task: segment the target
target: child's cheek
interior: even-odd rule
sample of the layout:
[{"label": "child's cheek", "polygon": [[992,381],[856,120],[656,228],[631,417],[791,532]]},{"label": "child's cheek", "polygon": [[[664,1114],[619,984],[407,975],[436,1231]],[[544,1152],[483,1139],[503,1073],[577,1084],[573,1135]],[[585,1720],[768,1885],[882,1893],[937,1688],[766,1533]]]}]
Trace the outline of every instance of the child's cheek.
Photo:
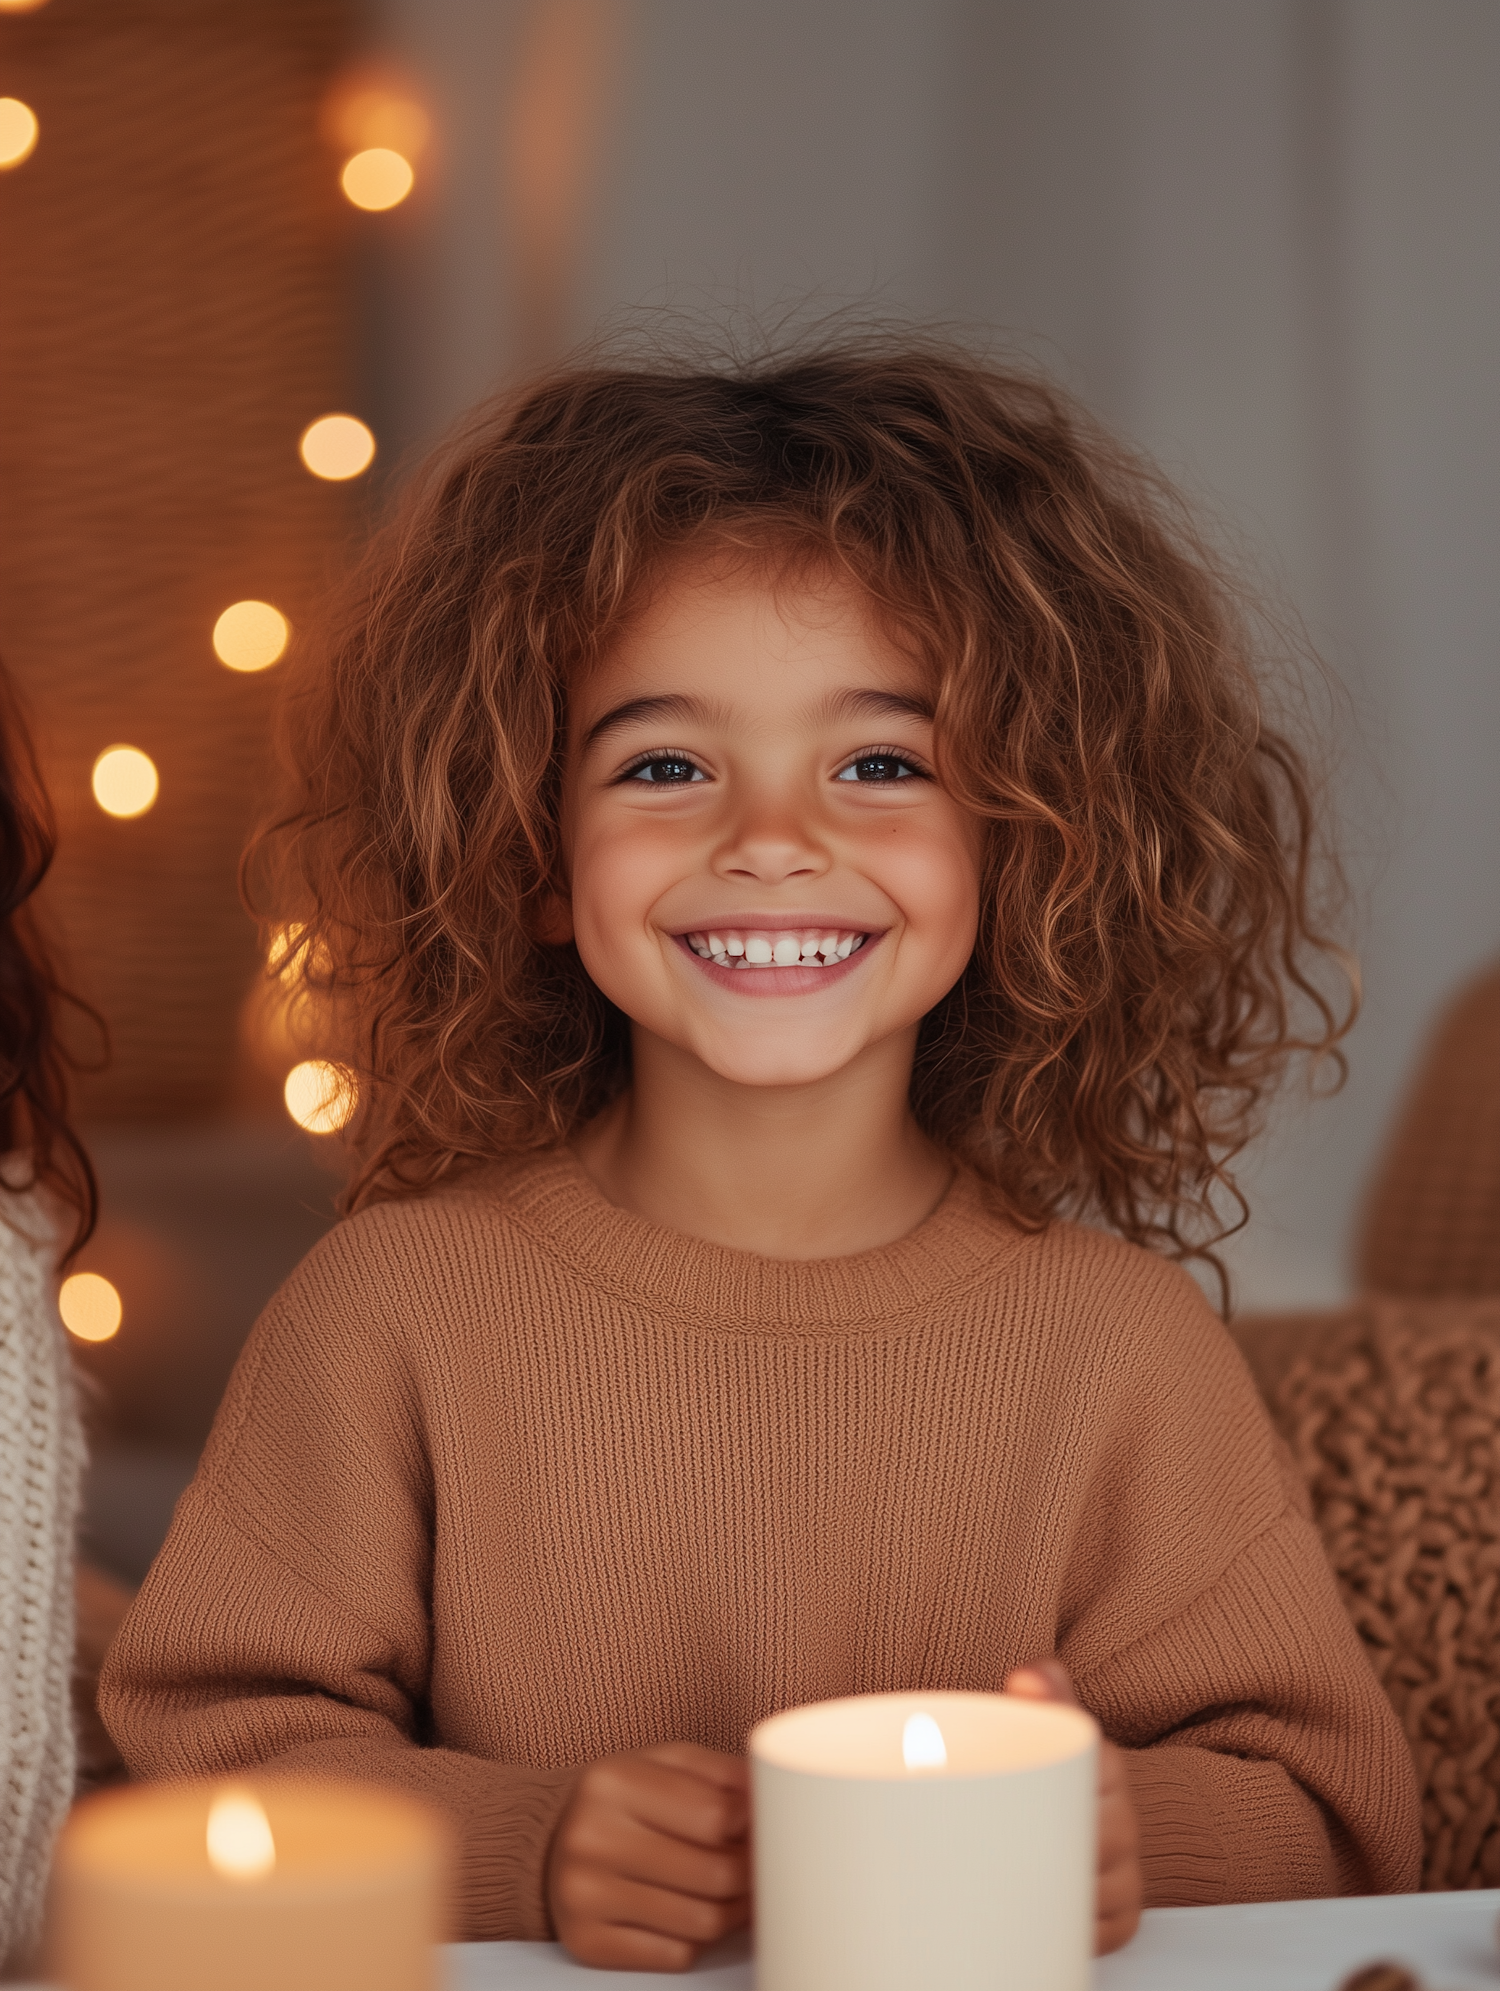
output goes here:
[{"label": "child's cheek", "polygon": [[901,911],[912,935],[929,935],[939,946],[946,942],[967,961],[977,930],[983,827],[953,803],[911,816],[892,816],[872,825],[864,841],[865,869]]},{"label": "child's cheek", "polygon": [[606,824],[582,823],[574,849],[571,882],[575,929],[586,967],[593,957],[601,962],[619,960],[651,941],[651,912],[668,889],[681,878],[683,869],[675,842],[659,823],[616,820]]}]

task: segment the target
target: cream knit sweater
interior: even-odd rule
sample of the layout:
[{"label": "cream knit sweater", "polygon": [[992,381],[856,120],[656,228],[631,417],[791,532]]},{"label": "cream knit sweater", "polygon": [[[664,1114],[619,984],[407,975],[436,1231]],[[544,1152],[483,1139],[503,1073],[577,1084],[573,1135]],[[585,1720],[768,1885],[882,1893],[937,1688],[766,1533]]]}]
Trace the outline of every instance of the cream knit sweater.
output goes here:
[{"label": "cream knit sweater", "polygon": [[35,1940],[53,1840],[74,1794],[74,1741],[69,1696],[73,1635],[73,1540],[83,1453],[69,1364],[54,1298],[55,1236],[46,1216],[32,1195],[0,1195],[0,1965],[20,1962]]}]

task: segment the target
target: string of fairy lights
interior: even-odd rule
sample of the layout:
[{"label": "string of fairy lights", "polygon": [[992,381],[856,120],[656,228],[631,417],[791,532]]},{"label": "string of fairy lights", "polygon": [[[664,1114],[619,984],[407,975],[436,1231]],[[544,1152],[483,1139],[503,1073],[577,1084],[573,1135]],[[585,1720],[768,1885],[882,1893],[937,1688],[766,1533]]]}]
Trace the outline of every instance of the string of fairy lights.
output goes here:
[{"label": "string of fairy lights", "polygon": [[[367,72],[348,75],[333,87],[323,108],[324,135],[338,151],[338,186],[351,205],[370,214],[394,209],[411,193],[429,133],[428,113],[392,79]],[[205,655],[229,672],[249,677],[271,669],[284,657],[293,631],[286,612],[271,600],[248,598],[228,603],[204,632]],[[336,411],[315,415],[288,444],[306,473],[326,483],[344,483],[364,475],[374,460],[378,443],[369,425],[351,413]],[[154,808],[161,795],[161,775],[149,751],[132,741],[104,744],[92,763],[89,792],[103,814],[123,824],[142,818]],[[301,1058],[286,1073],[282,1092],[288,1115],[305,1132],[326,1137],[346,1126],[358,1101],[353,1074],[329,1059]],[[77,1272],[61,1284],[60,1307],[65,1326],[81,1342],[104,1342],[118,1334],[125,1311],[115,1284],[96,1272]],[[37,110],[17,97],[0,96],[0,173],[20,168],[46,143]],[[275,936],[268,959],[274,995],[285,1011],[295,1000],[300,960],[294,931]],[[35,12],[49,0],[0,0],[0,15]]]}]

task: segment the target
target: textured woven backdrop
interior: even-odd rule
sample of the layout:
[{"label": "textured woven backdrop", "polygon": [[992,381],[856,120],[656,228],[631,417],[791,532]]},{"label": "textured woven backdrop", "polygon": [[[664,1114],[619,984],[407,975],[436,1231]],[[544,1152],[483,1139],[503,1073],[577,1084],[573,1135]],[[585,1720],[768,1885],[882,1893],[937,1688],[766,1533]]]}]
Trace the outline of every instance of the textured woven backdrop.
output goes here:
[{"label": "textured woven backdrop", "polygon": [[[53,0],[33,15],[0,17],[0,92],[27,100],[41,120],[37,152],[0,180],[0,649],[30,708],[61,826],[60,852],[48,899],[76,982],[107,1016],[115,1044],[111,1069],[83,1084],[83,1110],[97,1118],[179,1118],[214,1112],[236,1091],[236,1012],[255,969],[254,935],[236,900],[235,865],[245,830],[263,795],[275,671],[241,677],[216,662],[209,637],[219,611],[244,596],[272,600],[298,624],[338,560],[352,514],[348,489],[312,479],[295,453],[306,422],[351,404],[348,233],[357,220],[337,192],[337,164],[318,135],[318,111],[350,26],[347,0]],[[116,741],[143,747],[158,765],[162,792],[152,812],[132,822],[108,819],[89,797],[93,758]]]}]

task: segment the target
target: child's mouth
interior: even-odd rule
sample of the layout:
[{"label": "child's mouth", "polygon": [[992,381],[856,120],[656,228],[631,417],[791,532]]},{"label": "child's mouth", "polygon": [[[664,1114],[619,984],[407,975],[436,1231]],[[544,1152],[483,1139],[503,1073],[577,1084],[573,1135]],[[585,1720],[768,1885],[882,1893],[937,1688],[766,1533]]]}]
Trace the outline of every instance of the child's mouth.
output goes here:
[{"label": "child's mouth", "polygon": [[864,946],[870,936],[863,931],[822,927],[772,930],[729,928],[690,932],[681,937],[692,951],[702,959],[729,970],[748,971],[802,967],[820,969],[836,967]]},{"label": "child's mouth", "polygon": [[739,993],[758,995],[803,995],[831,985],[859,967],[872,945],[881,938],[881,933],[826,925],[797,928],[739,927],[728,926],[703,928],[678,935],[679,944],[701,964],[701,971]]}]

